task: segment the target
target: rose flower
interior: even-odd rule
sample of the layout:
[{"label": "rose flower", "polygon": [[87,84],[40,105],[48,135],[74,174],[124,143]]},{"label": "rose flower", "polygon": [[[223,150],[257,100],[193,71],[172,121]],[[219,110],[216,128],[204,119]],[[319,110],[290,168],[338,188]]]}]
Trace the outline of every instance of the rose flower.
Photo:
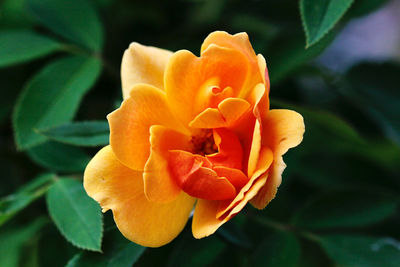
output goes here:
[{"label": "rose flower", "polygon": [[288,149],[296,146],[301,142],[304,131],[304,123],[301,115],[293,111],[281,109],[269,110],[269,79],[264,56],[255,54],[245,32],[234,35],[219,31],[212,33],[203,41],[200,58],[185,49],[173,53],[169,51],[133,43],[125,52],[122,60],[121,73],[124,100],[120,108],[108,115],[110,130],[110,145],[100,150],[87,166],[84,176],[84,186],[89,196],[99,202],[104,212],[111,209],[117,226],[123,235],[130,240],[143,246],[156,247],[166,244],[172,240],[182,231],[193,209],[192,231],[195,238],[210,236],[223,224],[235,216],[249,202],[258,209],[263,209],[274,197],[281,182],[281,176],[285,166],[282,156]]}]

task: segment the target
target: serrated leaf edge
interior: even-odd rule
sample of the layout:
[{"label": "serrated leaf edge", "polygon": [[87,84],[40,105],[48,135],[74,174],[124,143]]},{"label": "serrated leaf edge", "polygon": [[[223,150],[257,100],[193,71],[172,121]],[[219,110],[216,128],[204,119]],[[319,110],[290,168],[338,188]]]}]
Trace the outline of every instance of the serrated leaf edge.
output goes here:
[{"label": "serrated leaf edge", "polygon": [[[54,218],[48,207],[49,205],[49,199],[48,195],[51,189],[51,187],[46,193],[46,202],[48,210],[48,213],[50,217],[64,238],[73,245],[80,249],[90,251],[103,253],[102,252],[101,246],[104,233],[104,225],[103,218],[101,210],[99,208],[97,213],[100,215],[101,222],[100,241],[100,245],[99,249],[96,249],[84,246],[77,243],[69,238],[66,234],[63,229],[60,228],[54,219]],[[55,184],[55,183],[51,186],[53,187]],[[62,178],[60,179],[64,179],[66,178]]]},{"label": "serrated leaf edge", "polygon": [[310,41],[309,31],[307,26],[305,22],[303,2],[306,0],[300,0],[299,3],[299,7],[302,25],[305,33],[306,38],[306,42],[305,49],[307,49],[313,45],[317,43],[327,35],[337,24],[344,15],[350,8],[354,2],[354,0],[350,0],[349,4],[348,4],[343,13],[333,24],[322,33],[320,37],[316,39],[311,42]]}]

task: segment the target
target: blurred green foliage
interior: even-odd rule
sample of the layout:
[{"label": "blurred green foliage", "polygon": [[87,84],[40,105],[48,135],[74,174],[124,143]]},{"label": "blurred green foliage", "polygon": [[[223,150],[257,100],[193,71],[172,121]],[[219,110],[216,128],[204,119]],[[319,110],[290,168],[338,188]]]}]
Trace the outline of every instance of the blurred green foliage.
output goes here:
[{"label": "blurred green foliage", "polygon": [[[164,266],[400,266],[399,194],[400,188],[400,103],[399,79],[400,67],[398,62],[362,63],[342,73],[334,73],[315,63],[314,59],[329,46],[343,27],[349,22],[379,9],[386,0],[303,0],[299,1],[177,0],[165,1],[91,0],[5,0],[0,3],[0,74],[1,85],[0,106],[0,165],[2,172],[0,190],[0,266]],[[273,108],[291,108],[304,115],[306,130],[303,143],[285,156],[287,167],[277,196],[265,210],[257,211],[249,206],[214,235],[198,241],[192,237],[189,223],[177,239],[163,248],[147,249],[125,240],[117,230],[110,214],[101,215],[98,205],[86,195],[82,186],[82,173],[92,154],[108,141],[108,127],[104,119],[121,101],[119,67],[123,51],[134,41],[175,51],[185,48],[198,54],[202,40],[213,30],[224,30],[233,33],[244,31],[248,33],[255,50],[266,57],[271,80],[271,103]]]}]

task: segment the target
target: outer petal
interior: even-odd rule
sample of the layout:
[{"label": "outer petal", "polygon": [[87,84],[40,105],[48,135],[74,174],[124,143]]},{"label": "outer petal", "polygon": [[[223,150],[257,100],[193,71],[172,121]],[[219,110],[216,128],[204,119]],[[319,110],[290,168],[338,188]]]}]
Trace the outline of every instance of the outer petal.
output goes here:
[{"label": "outer petal", "polygon": [[220,207],[220,201],[215,201],[199,199],[196,205],[194,216],[193,215],[192,228],[193,236],[199,239],[208,236],[212,234],[223,224],[235,216],[254,196],[265,182],[267,180],[259,178],[253,185],[252,189],[244,193],[243,199],[238,205],[234,212],[225,217],[221,219],[217,219],[216,216]]},{"label": "outer petal", "polygon": [[98,201],[103,208],[103,213],[111,208],[117,226],[123,235],[130,240],[143,246],[156,247],[166,244],[176,237],[180,233],[187,221],[195,200],[182,192],[180,196],[174,201],[167,204],[150,203],[144,195],[142,173],[128,168],[121,164],[115,156],[109,145],[98,152],[88,165],[85,171],[84,178],[84,186],[89,196]]},{"label": "outer petal", "polygon": [[262,54],[258,54],[257,56],[259,69],[263,79],[263,83],[264,83],[268,93],[269,93],[270,89],[270,82],[268,70],[266,63],[266,61]]},{"label": "outer petal", "polygon": [[263,146],[267,146],[271,148],[274,154],[274,161],[266,185],[262,188],[251,202],[255,208],[263,209],[275,196],[277,189],[281,182],[281,176],[283,171],[286,166],[283,161],[282,157],[289,149],[298,145],[301,143],[305,129],[303,118],[299,113],[290,110],[278,109],[276,110],[270,110],[267,115],[263,120],[263,129],[262,138]]},{"label": "outer petal", "polygon": [[204,41],[201,47],[201,53],[203,53],[210,45],[214,44],[223,47],[234,49],[239,51],[245,55],[251,60],[255,57],[255,53],[252,47],[248,37],[247,33],[243,32],[232,35],[224,31],[215,31],[208,35]]},{"label": "outer petal", "polygon": [[260,159],[258,163],[257,170],[246,184],[232,201],[220,201],[198,200],[193,217],[192,228],[193,234],[195,238],[201,238],[212,234],[224,223],[229,220],[242,210],[247,203],[257,194],[260,189],[266,182],[268,173],[266,172],[272,162],[272,151],[267,148],[262,148]]},{"label": "outer petal", "polygon": [[[210,94],[209,87],[213,85],[223,89],[228,87],[232,88],[233,98],[240,91],[245,81],[248,74],[248,63],[245,57],[238,51],[211,45],[203,54],[200,58],[185,50],[177,51],[171,58],[167,66],[165,74],[165,87],[169,104],[175,115],[186,125],[198,114],[208,107],[208,102],[204,100],[204,95]],[[200,98],[203,101],[195,101]]]},{"label": "outer petal", "polygon": [[152,86],[143,84],[139,84],[134,86],[129,98],[125,99],[120,108],[108,115],[108,119],[110,126],[110,143],[114,153],[123,164],[133,169],[139,170],[143,170],[145,164],[150,154],[149,129],[151,125],[161,125],[184,132],[186,131],[173,116],[170,111],[166,101],[165,93]]},{"label": "outer petal", "polygon": [[248,159],[248,176],[252,176],[257,164],[259,157],[261,146],[262,118],[266,115],[269,110],[269,103],[268,92],[266,92],[265,85],[260,83],[255,86],[253,91],[249,99],[254,103],[253,111],[256,121],[254,128],[250,152]]},{"label": "outer petal", "polygon": [[170,51],[157,48],[156,47],[146,46],[133,42],[124,53],[121,66],[121,73],[122,87],[124,99],[129,98],[129,93],[133,86],[139,83],[143,83],[155,86],[160,89],[164,89],[164,71],[168,61],[173,53]]},{"label": "outer petal", "polygon": [[175,182],[168,167],[169,150],[177,149],[186,150],[190,149],[189,143],[190,141],[190,137],[178,132],[159,125],[153,125],[150,129],[150,134],[151,152],[148,160],[146,163],[144,171],[144,189],[146,195],[150,201],[159,202],[168,202],[174,200],[181,192],[181,190]]}]

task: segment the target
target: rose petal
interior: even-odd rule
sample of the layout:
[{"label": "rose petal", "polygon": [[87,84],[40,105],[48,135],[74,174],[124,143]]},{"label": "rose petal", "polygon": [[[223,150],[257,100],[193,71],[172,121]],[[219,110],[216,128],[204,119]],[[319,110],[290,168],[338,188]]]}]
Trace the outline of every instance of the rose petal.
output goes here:
[{"label": "rose petal", "polygon": [[[257,169],[244,187],[240,191],[232,201],[225,201],[220,203],[219,209],[216,215],[217,218],[226,217],[238,212],[242,209],[247,202],[243,203],[246,193],[249,191],[255,192],[253,187],[256,181],[260,179],[267,179],[266,173],[270,167],[273,161],[273,155],[271,150],[267,147],[263,147],[260,153],[260,157],[257,165]],[[257,190],[254,195],[259,191]]]},{"label": "rose petal", "polygon": [[230,49],[211,45],[202,55],[201,57],[197,57],[190,52],[185,50],[177,51],[171,58],[166,68],[165,75],[165,87],[167,94],[168,101],[174,113],[186,126],[198,114],[208,107],[208,101],[197,101],[197,99],[205,99],[204,94],[208,95],[209,91],[210,81],[218,82],[214,85],[222,89],[228,87],[232,87],[233,97],[240,91],[245,81],[248,70],[248,63],[246,59],[240,52]]},{"label": "rose petal", "polygon": [[235,188],[238,193],[244,185],[246,185],[249,180],[249,178],[241,171],[237,169],[230,168],[222,166],[217,166],[213,167],[213,169],[217,174],[220,177],[225,177]]},{"label": "rose petal", "polygon": [[134,86],[129,98],[125,99],[120,108],[111,113],[107,116],[110,126],[110,143],[114,153],[123,164],[135,170],[143,170],[145,164],[150,154],[149,129],[151,125],[162,125],[183,132],[187,131],[174,117],[171,113],[167,104],[164,91],[159,90],[152,86],[143,84],[139,84]]},{"label": "rose petal", "polygon": [[[253,88],[256,84],[265,81],[265,70],[260,74],[259,60],[256,55],[250,43],[248,35],[244,32],[233,35],[223,31],[216,31],[208,35],[208,36],[204,41],[201,48],[201,53],[204,53],[210,46],[215,45],[236,50],[241,52],[247,59],[250,65],[250,73],[247,78],[246,82],[243,87],[238,96],[242,98],[246,99]],[[261,68],[263,67],[261,64]]]},{"label": "rose petal", "polygon": [[240,141],[234,133],[226,129],[223,128],[213,129],[214,139],[215,143],[218,148],[218,152],[214,154],[208,155],[205,157],[215,166],[223,166],[237,169],[242,170],[243,150]]},{"label": "rose petal", "polygon": [[236,193],[235,187],[224,177],[218,177],[216,172],[209,168],[207,161],[207,159],[198,155],[194,155],[189,152],[177,150],[170,151],[169,166],[172,174],[180,188],[188,194],[194,197],[203,199],[214,200],[231,199],[235,197]]},{"label": "rose petal", "polygon": [[196,116],[189,124],[190,127],[197,128],[204,128],[208,129],[217,128],[228,127],[232,125],[250,108],[250,104],[245,100],[238,98],[226,98],[218,104],[218,108],[208,108]]},{"label": "rose petal", "polygon": [[289,110],[278,109],[274,110],[270,110],[263,120],[263,126],[265,130],[262,134],[262,139],[263,145],[270,147],[274,154],[274,161],[266,184],[251,202],[255,208],[263,209],[275,196],[277,189],[281,182],[281,176],[285,166],[282,157],[289,149],[296,146],[301,143],[305,129],[303,117],[299,113]]},{"label": "rose petal", "polygon": [[236,209],[228,216],[219,219],[215,216],[220,208],[221,201],[215,201],[199,199],[196,204],[195,211],[193,216],[192,227],[193,236],[198,239],[208,236],[212,234],[223,224],[234,217],[254,196],[265,182],[267,178],[260,177],[253,185],[252,189],[244,193],[242,201],[238,204]]},{"label": "rose petal", "polygon": [[202,128],[209,129],[225,127],[227,126],[227,123],[221,113],[217,108],[207,108],[202,112],[195,117],[189,124],[190,127],[197,128]]},{"label": "rose petal", "polygon": [[257,56],[260,73],[263,79],[262,79],[264,84],[265,84],[266,90],[269,94],[270,88],[270,82],[268,70],[266,63],[266,61],[262,54],[258,54]]},{"label": "rose petal", "polygon": [[198,200],[196,206],[192,223],[192,231],[195,238],[201,238],[213,234],[221,225],[229,220],[237,214],[257,193],[265,183],[268,175],[267,170],[271,164],[273,159],[272,151],[265,147],[261,150],[261,154],[257,170],[251,178],[232,201],[222,201]]},{"label": "rose petal", "polygon": [[223,31],[214,31],[206,37],[201,47],[201,54],[211,45],[216,45],[237,50],[244,54],[249,60],[253,60],[255,56],[255,53],[252,47],[248,37],[247,33],[243,32],[233,35]]},{"label": "rose petal", "polygon": [[218,105],[218,108],[225,120],[227,124],[227,127],[231,125],[241,117],[250,107],[250,105],[246,100],[238,98],[228,98],[224,100]]},{"label": "rose petal", "polygon": [[122,165],[112,152],[111,148],[108,146],[98,152],[88,165],[85,171],[84,178],[84,186],[89,196],[95,199],[103,208],[103,213],[111,208],[117,226],[123,235],[130,240],[143,246],[156,247],[167,244],[181,232],[187,221],[194,204],[195,199],[182,192],[175,200],[167,204],[162,204],[149,202],[144,195],[142,173],[137,171],[132,170]]},{"label": "rose petal", "polygon": [[169,150],[176,149],[189,150],[190,148],[189,141],[190,143],[190,137],[178,132],[159,125],[153,125],[150,129],[150,138],[151,150],[149,158],[145,165],[144,174],[144,190],[147,197],[150,201],[159,202],[168,202],[174,200],[179,195],[181,191],[180,187],[176,184],[174,179],[171,175],[168,166]]},{"label": "rose petal", "polygon": [[251,177],[256,169],[260,154],[261,146],[261,127],[260,123],[257,119],[254,128],[253,135],[250,152],[248,159],[248,167],[247,174],[250,178]]},{"label": "rose petal", "polygon": [[173,53],[170,51],[154,47],[142,45],[134,42],[130,44],[129,48],[125,50],[122,60],[121,69],[121,75],[122,87],[124,99],[129,98],[129,93],[133,86],[139,83],[143,83],[151,85],[160,89],[164,89],[164,71],[168,61]]}]

